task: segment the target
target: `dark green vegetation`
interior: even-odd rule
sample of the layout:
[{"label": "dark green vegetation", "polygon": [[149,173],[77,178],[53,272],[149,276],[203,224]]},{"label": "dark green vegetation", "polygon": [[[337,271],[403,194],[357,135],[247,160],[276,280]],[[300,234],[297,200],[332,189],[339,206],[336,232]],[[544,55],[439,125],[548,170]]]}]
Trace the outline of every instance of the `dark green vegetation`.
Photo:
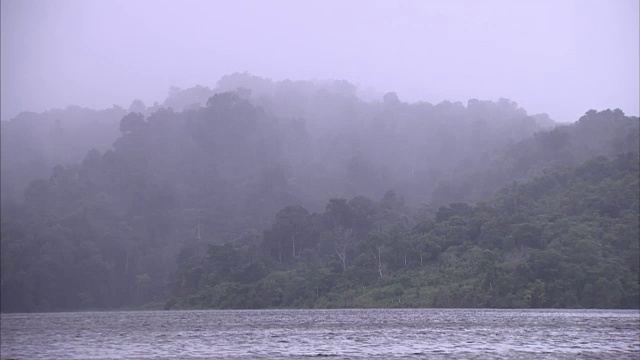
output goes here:
[{"label": "dark green vegetation", "polygon": [[73,108],[41,114],[23,114],[2,125],[2,219],[1,288],[2,311],[38,311],[135,307],[153,304],[170,308],[348,307],[639,307],[639,120],[618,110],[590,111],[572,125],[556,125],[543,115],[531,116],[508,100],[455,103],[403,103],[391,92],[380,102],[364,102],[357,97],[355,87],[347,82],[274,82],[241,73],[222,78],[217,88],[173,89],[164,104],[148,108],[136,100],[128,112],[118,108],[99,112]]}]

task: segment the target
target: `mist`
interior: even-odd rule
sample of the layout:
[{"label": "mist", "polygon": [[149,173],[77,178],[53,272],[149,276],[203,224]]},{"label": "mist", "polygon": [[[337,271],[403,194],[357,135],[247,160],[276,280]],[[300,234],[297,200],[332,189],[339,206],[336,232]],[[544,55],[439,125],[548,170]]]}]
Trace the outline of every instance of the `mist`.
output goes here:
[{"label": "mist", "polygon": [[[0,161],[0,350],[3,358],[141,357],[218,358],[387,357],[420,358],[435,356],[498,358],[538,358],[539,351],[550,357],[639,358],[640,230],[639,6],[637,1],[173,1],[2,1]],[[231,312],[183,312],[233,308]]]},{"label": "mist", "polygon": [[74,105],[93,108],[108,108],[115,104],[125,107],[138,98],[149,104],[164,101],[171,86],[187,88],[197,85],[213,87],[223,75],[245,71],[275,80],[345,79],[357,85],[361,94],[382,94],[393,90],[405,101],[466,101],[473,98],[493,100],[504,97],[514,100],[530,113],[546,113],[557,122],[574,122],[589,109],[621,108],[628,116],[639,113],[639,6],[637,1],[449,1],[445,2],[405,1],[399,2],[377,1],[233,1],[20,1],[2,0],[1,72],[2,120],[8,120],[23,111],[42,111]]}]

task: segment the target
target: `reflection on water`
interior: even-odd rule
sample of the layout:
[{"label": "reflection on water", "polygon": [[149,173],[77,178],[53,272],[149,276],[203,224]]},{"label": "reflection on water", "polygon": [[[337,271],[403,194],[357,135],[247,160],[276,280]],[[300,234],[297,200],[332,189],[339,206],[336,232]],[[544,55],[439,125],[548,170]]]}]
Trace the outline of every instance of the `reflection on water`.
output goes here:
[{"label": "reflection on water", "polygon": [[457,309],[391,310],[377,309],[373,310],[286,310],[114,312],[23,314],[1,314],[1,357],[25,359],[53,358],[66,359],[160,359],[169,358],[192,359],[288,359],[330,356],[337,359],[377,358],[484,358],[491,359],[536,358],[597,358],[640,359],[640,313],[635,311],[589,310],[495,310]]}]

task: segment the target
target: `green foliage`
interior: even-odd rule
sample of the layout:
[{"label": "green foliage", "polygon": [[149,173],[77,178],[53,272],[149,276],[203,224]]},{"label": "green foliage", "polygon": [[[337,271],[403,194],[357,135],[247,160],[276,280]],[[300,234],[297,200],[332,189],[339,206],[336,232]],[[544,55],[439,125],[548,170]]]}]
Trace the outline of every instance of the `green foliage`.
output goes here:
[{"label": "green foliage", "polygon": [[[346,269],[333,265],[341,259],[339,255],[321,247],[311,250],[307,259],[294,259],[284,267],[275,268],[263,279],[243,282],[243,296],[238,296],[236,287],[214,287],[218,301],[206,303],[190,302],[190,306],[224,308],[261,307],[274,308],[323,307],[519,307],[532,308],[559,307],[638,308],[638,227],[638,173],[631,160],[639,161],[637,155],[626,154],[612,160],[597,159],[577,167],[563,170],[555,175],[564,178],[563,184],[532,193],[530,189],[548,182],[547,178],[538,178],[528,183],[506,187],[494,201],[475,205],[455,204],[440,208],[434,219],[427,219],[415,226],[396,226],[380,231],[373,222],[358,230],[358,244],[348,250],[353,260]],[[329,233],[336,223],[347,224],[343,229],[352,229],[363,223],[352,221],[357,206],[363,202],[362,198],[353,201],[331,200],[322,216],[328,220],[322,225]],[[610,191],[629,194],[622,218],[618,212],[598,211],[600,201],[583,202],[587,194],[603,200]],[[373,217],[385,212],[388,202],[368,202],[369,215]],[[514,201],[528,201],[528,207],[520,208],[521,216],[512,215]],[[592,177],[606,167],[608,176]],[[207,288],[199,290],[197,297],[214,290]],[[276,225],[290,209],[276,216]]]},{"label": "green foliage", "polygon": [[[587,113],[577,123],[542,132],[535,120],[511,101],[427,104],[408,104],[389,92],[381,102],[365,103],[355,97],[355,87],[347,83],[273,82],[241,73],[223,78],[216,91],[201,87],[172,91],[163,108],[136,103],[129,115],[121,108],[97,113],[74,108],[40,115],[24,114],[2,126],[2,186],[1,287],[2,311],[38,311],[156,306],[164,303],[165,308],[368,307],[638,307],[640,288],[638,118],[626,117],[619,110]],[[71,132],[74,118],[111,120],[108,127],[92,126],[97,151]],[[55,156],[44,156],[53,148]]]}]

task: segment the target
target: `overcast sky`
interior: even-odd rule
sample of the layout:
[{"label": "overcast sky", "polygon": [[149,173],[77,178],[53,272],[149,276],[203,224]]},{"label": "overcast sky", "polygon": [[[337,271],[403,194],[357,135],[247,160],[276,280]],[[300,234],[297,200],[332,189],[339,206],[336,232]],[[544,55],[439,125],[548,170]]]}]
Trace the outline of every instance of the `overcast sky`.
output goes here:
[{"label": "overcast sky", "polygon": [[396,91],[403,101],[425,100],[434,103],[446,100],[466,102],[470,98],[494,100],[501,97],[511,98],[532,113],[546,112],[557,121],[574,121],[589,109],[621,108],[627,114],[638,115],[640,93],[639,0],[564,0],[374,1],[369,0],[311,1],[234,1],[2,0],[1,27],[1,116],[4,121],[25,110],[38,111],[75,104],[95,108],[105,108],[116,104],[126,107],[137,97],[149,104],[163,101],[170,86],[188,87],[198,84],[213,87],[222,75],[244,71],[274,79],[346,79],[363,87],[372,86],[381,92]]}]

